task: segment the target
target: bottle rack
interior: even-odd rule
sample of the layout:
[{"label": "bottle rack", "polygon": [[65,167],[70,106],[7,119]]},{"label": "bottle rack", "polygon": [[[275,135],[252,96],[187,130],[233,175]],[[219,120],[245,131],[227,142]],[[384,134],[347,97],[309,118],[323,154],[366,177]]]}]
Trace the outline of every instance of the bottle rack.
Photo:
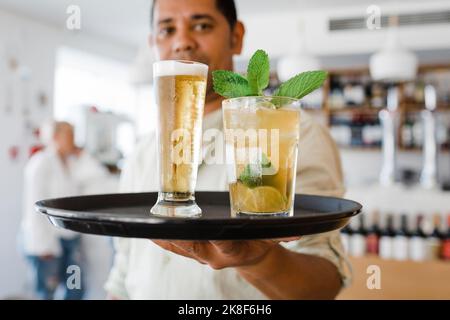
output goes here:
[{"label": "bottle rack", "polygon": [[364,213],[351,220],[349,224],[341,230],[341,235],[344,246],[349,255],[354,257],[373,256],[377,256],[382,259],[404,261],[408,260],[415,261],[424,261],[437,260],[450,261],[450,213],[446,216],[438,213],[432,215],[414,214],[406,214],[396,215],[389,213],[380,213],[375,211],[370,214]]},{"label": "bottle rack", "polygon": [[[329,76],[323,87],[316,93],[316,97],[311,101],[304,98],[304,108],[308,111],[322,123],[329,126],[333,136],[341,147],[365,149],[379,149],[381,145],[382,133],[378,116],[379,111],[386,106],[387,90],[391,84],[380,83],[371,81],[369,68],[355,68],[353,69],[342,69],[328,70]],[[431,84],[437,88],[438,98],[437,111],[441,120],[438,129],[438,139],[442,150],[450,151],[450,64],[437,64],[433,65],[421,65],[418,72],[417,81],[397,84],[400,90],[400,100],[398,112],[400,113],[400,125],[397,133],[399,150],[421,150],[421,129],[420,113],[424,108],[424,85]],[[268,91],[269,95],[279,84],[276,75],[272,75]]]},{"label": "bottle rack", "polygon": [[[439,214],[432,215],[410,214],[396,215],[374,211],[369,214],[363,212],[360,216],[353,219],[348,227],[342,229],[342,238],[345,246],[349,252],[349,258],[352,268],[352,281],[350,286],[346,288],[339,294],[338,299],[450,299],[450,268],[449,259],[450,253],[449,226],[450,214],[446,216]],[[444,222],[444,217],[447,223],[447,227]]]}]

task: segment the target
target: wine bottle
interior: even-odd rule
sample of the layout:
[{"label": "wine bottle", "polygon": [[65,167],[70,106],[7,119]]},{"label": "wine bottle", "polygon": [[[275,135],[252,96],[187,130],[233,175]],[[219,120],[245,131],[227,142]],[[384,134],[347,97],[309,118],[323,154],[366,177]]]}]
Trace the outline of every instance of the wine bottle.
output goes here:
[{"label": "wine bottle", "polygon": [[348,224],[343,228],[342,227],[341,232],[340,234],[343,247],[346,253],[349,253],[349,242],[353,232],[350,226],[350,224]]},{"label": "wine bottle", "polygon": [[422,261],[426,260],[426,236],[422,229],[423,217],[422,213],[416,216],[416,224],[411,235],[409,242],[409,256],[411,260],[416,261]]},{"label": "wine bottle", "polygon": [[402,128],[402,139],[403,147],[406,148],[413,148],[414,146],[413,126],[413,122],[410,117],[406,117],[405,121]]},{"label": "wine bottle", "polygon": [[427,239],[427,246],[428,260],[432,260],[439,259],[440,257],[441,245],[443,236],[440,230],[441,226],[441,219],[440,215],[437,213],[433,215],[432,220],[432,224],[433,228],[432,231],[430,235]]},{"label": "wine bottle", "polygon": [[443,238],[441,252],[441,259],[448,261],[450,260],[450,212],[447,216],[447,221],[446,232]]},{"label": "wine bottle", "polygon": [[366,242],[366,250],[367,254],[369,254],[378,255],[379,251],[379,240],[381,229],[380,231],[379,220],[379,212],[376,210],[372,213],[371,218],[371,224],[369,228],[367,229]]},{"label": "wine bottle", "polygon": [[393,215],[391,214],[387,214],[385,218],[385,224],[381,231],[379,245],[379,256],[383,259],[392,259],[393,251],[393,239],[395,234],[394,230],[393,219]]},{"label": "wine bottle", "polygon": [[366,232],[364,224],[364,213],[363,213],[359,215],[357,219],[353,219],[352,222],[354,222],[354,231],[350,239],[349,246],[350,250],[350,254],[355,257],[360,257],[365,255],[366,251],[366,244],[365,240]]},{"label": "wine bottle", "polygon": [[395,233],[393,241],[393,257],[395,260],[399,260],[403,261],[408,259],[408,248],[409,236],[410,236],[408,228],[408,222],[406,213],[401,215],[402,216],[397,216],[398,223],[396,224]]}]

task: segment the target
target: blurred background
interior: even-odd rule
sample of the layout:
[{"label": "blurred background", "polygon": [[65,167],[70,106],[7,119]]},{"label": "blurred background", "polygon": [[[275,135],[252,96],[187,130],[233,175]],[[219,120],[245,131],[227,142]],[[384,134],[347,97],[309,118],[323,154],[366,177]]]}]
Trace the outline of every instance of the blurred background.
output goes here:
[{"label": "blurred background", "polygon": [[[277,87],[280,82],[302,71],[321,68],[329,71],[329,78],[324,87],[304,100],[305,109],[327,127],[340,147],[348,197],[364,204],[364,218],[355,220],[341,232],[354,266],[355,278],[353,286],[343,291],[340,298],[450,298],[450,264],[449,229],[450,217],[450,22],[450,1],[381,0],[377,1],[353,0],[279,0],[275,1],[236,0],[238,15],[247,28],[243,54],[236,58],[236,70],[244,72],[250,55],[257,49],[264,48],[271,58],[272,75],[269,91]],[[50,118],[67,121],[75,126],[75,142],[93,157],[105,172],[99,181],[84,184],[83,194],[118,192],[118,181],[123,161],[132,151],[140,137],[155,129],[155,108],[153,104],[151,74],[152,54],[147,46],[150,0],[116,1],[58,0],[0,0],[0,298],[32,298],[29,273],[20,246],[20,226],[23,208],[24,168],[27,160],[43,148],[40,127]],[[82,235],[82,249],[86,278],[86,299],[104,298],[105,293],[102,287],[111,264],[112,250],[110,238]],[[367,265],[379,265],[384,276],[382,290],[369,290],[366,285]],[[79,9],[81,14],[81,26],[69,25],[68,20]]]}]

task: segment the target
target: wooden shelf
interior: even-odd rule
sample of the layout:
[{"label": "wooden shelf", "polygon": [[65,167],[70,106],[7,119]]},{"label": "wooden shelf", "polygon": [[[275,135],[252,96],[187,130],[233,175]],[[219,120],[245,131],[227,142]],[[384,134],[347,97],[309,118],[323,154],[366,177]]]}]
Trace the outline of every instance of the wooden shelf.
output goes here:
[{"label": "wooden shelf", "polygon": [[[385,108],[378,108],[367,105],[363,105],[361,106],[348,106],[341,108],[333,108],[329,107],[330,114],[331,113],[353,112],[372,113],[377,113]],[[413,104],[403,104],[397,109],[401,112],[418,112],[426,110],[423,105]],[[437,106],[436,112],[450,112],[450,105],[441,104]],[[319,109],[322,110],[324,109]]]},{"label": "wooden shelf", "polygon": [[303,108],[302,110],[307,112],[316,113],[327,113],[327,110],[325,110],[322,108]]},{"label": "wooden shelf", "polygon": [[332,108],[329,110],[330,114],[350,113],[354,113],[365,114],[363,113],[370,114],[376,114],[382,110],[383,109],[380,109],[368,106],[357,106],[355,107],[347,107],[339,109],[332,109]]},{"label": "wooden shelf", "polygon": [[329,75],[348,76],[356,76],[360,75],[369,76],[370,74],[369,68],[363,67],[359,68],[339,69],[329,69],[327,70],[329,74]]},{"label": "wooden shelf", "polygon": [[340,150],[353,151],[381,151],[381,146],[346,146],[340,145],[338,146]]},{"label": "wooden shelf", "polygon": [[[402,107],[404,112],[420,112],[424,110],[426,110],[424,106],[425,105],[414,104],[406,103],[402,105]],[[436,112],[450,112],[450,105],[446,104],[438,104],[436,110]]]},{"label": "wooden shelf", "polygon": [[[339,149],[343,150],[354,151],[381,151],[381,146],[352,146],[338,145]],[[400,146],[398,149],[399,152],[408,153],[422,153],[423,150],[420,148],[405,148]],[[450,149],[441,147],[439,151],[440,152],[445,154],[450,153]]]},{"label": "wooden shelf", "polygon": [[[342,300],[349,299],[371,299],[375,300],[380,299],[450,299],[450,281],[446,281],[450,278],[450,262],[440,261],[428,261],[422,262],[404,261],[384,260],[374,256],[369,256],[365,257],[350,257],[350,261],[353,269],[353,283],[339,294],[338,299]],[[381,273],[381,289],[368,289],[367,284],[367,280],[370,275],[367,272],[367,268],[372,265],[379,266]]]},{"label": "wooden shelf", "polygon": [[[370,76],[369,68],[336,69],[327,70],[329,76],[323,87],[323,109],[328,115],[328,126],[331,125],[333,118],[337,118],[341,116],[347,120],[354,116],[367,117],[368,122],[371,122],[383,108],[378,108],[371,106],[369,102],[359,106],[351,106],[347,105],[342,108],[332,109],[329,98],[331,93],[331,86],[334,80],[339,81],[339,77],[348,77],[352,81],[358,82],[358,78],[361,83],[370,84],[366,82]],[[406,96],[405,87],[412,82],[398,84],[399,90],[400,101],[398,109],[401,124],[398,129],[397,134],[399,145],[399,150],[403,152],[421,152],[421,149],[410,149],[402,148],[401,131],[402,125],[409,116],[415,116],[424,109],[424,104],[415,103]],[[419,66],[418,81],[426,74],[436,72],[450,72],[450,64],[436,64],[432,65],[423,65]],[[450,113],[450,103],[439,103],[436,112],[444,114]],[[364,147],[340,146],[340,148],[351,150],[380,150],[380,147]],[[440,152],[449,152],[449,148],[442,148]],[[383,83],[377,83],[383,87],[382,90],[387,90]]]},{"label": "wooden shelf", "polygon": [[[422,148],[418,147],[412,148],[400,147],[399,150],[407,152],[421,152],[423,151]],[[445,153],[450,151],[450,149],[446,147],[440,147],[438,151],[440,152],[444,152]]]}]

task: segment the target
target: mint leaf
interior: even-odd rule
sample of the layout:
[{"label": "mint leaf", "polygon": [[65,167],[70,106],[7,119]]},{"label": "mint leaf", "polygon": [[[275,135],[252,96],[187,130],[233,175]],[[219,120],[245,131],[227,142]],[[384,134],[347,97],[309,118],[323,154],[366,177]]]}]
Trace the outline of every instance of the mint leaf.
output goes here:
[{"label": "mint leaf", "polygon": [[257,50],[253,55],[250,60],[247,69],[247,77],[249,85],[253,95],[262,95],[263,91],[267,87],[269,83],[270,73],[270,67],[269,58],[266,52],[262,50]]},{"label": "mint leaf", "polygon": [[272,164],[270,160],[265,153],[261,153],[261,159],[260,163],[249,165],[251,164],[247,164],[244,169],[239,176],[238,180],[246,186],[250,188],[254,188],[263,184],[263,180],[262,176],[267,169],[272,169]]},{"label": "mint leaf", "polygon": [[213,80],[213,85],[215,92],[222,96],[226,98],[232,98],[239,97],[248,96],[252,95],[247,79],[240,75],[236,73],[230,71],[224,70],[217,70],[212,72]]},{"label": "mint leaf", "polygon": [[262,153],[262,158],[261,162],[262,168],[270,168],[271,166],[271,162],[268,158],[265,153]]},{"label": "mint leaf", "polygon": [[276,109],[280,108],[288,102],[290,102],[291,101],[287,101],[286,97],[280,96],[272,96],[271,101],[272,105],[274,105]]},{"label": "mint leaf", "polygon": [[285,82],[275,91],[274,96],[281,96],[290,97],[294,98],[299,99],[307,95],[320,87],[323,83],[327,77],[327,72],[323,71],[307,71],[309,72],[304,72],[297,75]]},{"label": "mint leaf", "polygon": [[258,186],[262,185],[262,179],[261,175],[254,171],[250,165],[248,164],[241,173],[238,180],[244,184],[246,186],[250,188],[254,188]]},{"label": "mint leaf", "polygon": [[[268,55],[264,50],[257,50],[251,58],[247,70],[247,77],[245,77],[233,72],[225,70],[217,70],[213,72],[213,86],[216,93],[226,98],[231,98],[251,96],[263,96],[263,90],[268,87],[270,76],[270,67]],[[288,97],[300,99],[317,89],[321,86],[327,77],[327,72],[318,70],[319,71],[310,71],[301,73],[290,79],[279,87],[273,94],[271,103],[277,108],[281,107],[285,101],[282,97]]]}]

